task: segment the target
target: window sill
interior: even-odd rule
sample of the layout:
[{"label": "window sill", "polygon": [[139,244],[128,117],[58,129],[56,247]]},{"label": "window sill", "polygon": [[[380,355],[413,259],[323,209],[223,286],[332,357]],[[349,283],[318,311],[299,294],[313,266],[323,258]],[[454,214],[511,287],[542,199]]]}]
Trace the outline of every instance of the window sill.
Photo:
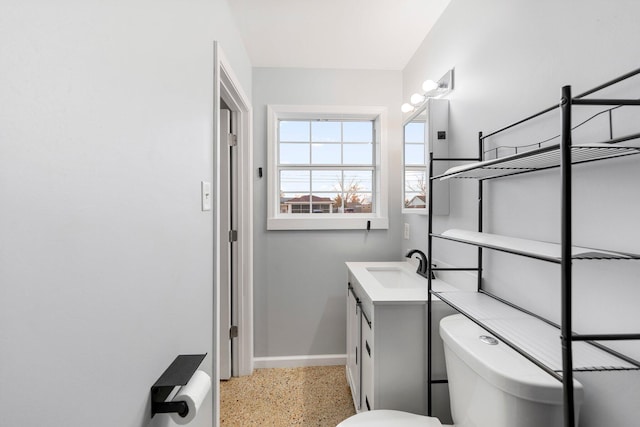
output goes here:
[{"label": "window sill", "polygon": [[419,215],[428,216],[428,210],[423,208],[415,209],[410,209],[404,208],[402,209],[402,213],[403,215],[410,214]]},{"label": "window sill", "polygon": [[267,219],[267,230],[366,230],[368,220],[370,223],[370,229],[388,229],[388,218],[368,215],[358,215],[346,214],[349,216],[341,217],[336,217],[336,214],[329,214],[331,217],[319,214],[312,217],[305,215],[286,217],[272,217]]}]

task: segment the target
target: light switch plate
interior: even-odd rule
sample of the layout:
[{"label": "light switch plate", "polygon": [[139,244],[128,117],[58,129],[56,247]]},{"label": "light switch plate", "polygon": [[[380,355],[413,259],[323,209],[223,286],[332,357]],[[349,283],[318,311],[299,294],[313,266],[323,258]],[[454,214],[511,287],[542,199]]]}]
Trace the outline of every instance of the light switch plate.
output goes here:
[{"label": "light switch plate", "polygon": [[404,223],[404,239],[407,240],[410,238],[410,227],[409,223]]},{"label": "light switch plate", "polygon": [[201,183],[201,193],[202,207],[202,211],[210,211],[212,207],[212,200],[211,183],[203,181]]}]

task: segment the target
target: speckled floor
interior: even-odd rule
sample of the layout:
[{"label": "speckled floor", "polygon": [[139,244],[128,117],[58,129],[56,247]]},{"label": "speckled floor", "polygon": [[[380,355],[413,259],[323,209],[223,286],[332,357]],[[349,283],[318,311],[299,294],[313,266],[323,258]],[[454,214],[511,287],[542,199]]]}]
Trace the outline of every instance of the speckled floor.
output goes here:
[{"label": "speckled floor", "polygon": [[240,377],[221,382],[221,427],[240,427],[261,426],[278,427],[299,426],[334,427],[341,421],[355,413],[349,388],[346,379],[344,366],[325,366],[321,367],[286,368],[282,369],[258,369],[250,376]]}]

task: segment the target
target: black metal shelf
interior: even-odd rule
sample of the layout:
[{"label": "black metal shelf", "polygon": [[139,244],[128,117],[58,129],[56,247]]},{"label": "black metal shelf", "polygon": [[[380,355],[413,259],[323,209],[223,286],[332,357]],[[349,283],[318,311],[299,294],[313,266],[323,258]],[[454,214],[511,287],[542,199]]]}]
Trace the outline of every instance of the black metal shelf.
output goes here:
[{"label": "black metal shelf", "polygon": [[[551,262],[558,263],[562,262],[561,249],[561,244],[512,237],[466,230],[451,229],[441,234],[432,234],[432,237],[449,240],[495,250]],[[573,246],[571,259],[576,260],[640,260],[640,255],[629,253],[582,247]]]},{"label": "black metal shelf", "polygon": [[[534,316],[512,305],[508,305],[501,301],[485,293],[479,292],[440,292],[432,291],[433,294],[460,312],[503,341],[537,365],[560,380],[562,373],[562,355],[558,340],[560,333],[560,326]],[[573,347],[574,355],[574,371],[640,370],[640,362],[624,359],[606,350],[592,345],[581,338]],[[605,334],[590,336],[590,340],[605,340],[612,336]],[[622,336],[619,335],[615,338],[638,339],[639,335],[631,334]],[[581,337],[574,333],[572,337]]]},{"label": "black metal shelf", "polygon": [[[479,158],[449,158],[445,160],[473,163],[451,168],[441,175],[433,176],[434,161],[444,160],[430,156],[429,180],[428,257],[433,260],[433,239],[442,239],[477,246],[477,266],[464,269],[477,271],[477,292],[436,292],[432,290],[430,274],[428,278],[428,317],[432,322],[432,296],[436,296],[503,341],[532,362],[563,383],[564,427],[575,427],[574,382],[573,371],[614,370],[640,370],[640,362],[603,345],[602,341],[625,340],[640,340],[640,334],[576,334],[572,328],[572,263],[576,260],[640,260],[639,254],[572,246],[572,165],[621,157],[640,153],[639,140],[622,147],[624,142],[640,139],[640,132],[614,138],[611,121],[609,119],[609,139],[600,143],[572,144],[572,131],[600,114],[607,113],[622,106],[640,106],[640,99],[584,99],[589,95],[640,74],[637,69],[575,97],[571,96],[571,86],[563,86],[561,100],[558,104],[483,136],[479,132],[478,144]],[[560,167],[561,205],[561,227],[559,243],[542,242],[497,235],[483,232],[483,191],[486,180]],[[542,317],[486,292],[482,289],[483,253],[485,249],[495,250],[560,264],[561,304],[560,323],[556,324]],[[477,231],[449,230],[441,234],[433,232],[433,185],[436,180],[445,180],[452,178],[475,179],[478,183],[478,214]],[[561,111],[561,134],[528,147],[525,151],[491,160],[484,159],[485,140],[557,109]],[[572,128],[572,105],[585,105],[616,106],[597,114]],[[432,334],[429,327],[428,348],[429,364],[427,374],[429,397],[428,414],[432,412],[432,390],[431,353]],[[557,138],[561,141],[554,145],[542,146]]]},{"label": "black metal shelf", "polygon": [[[491,160],[451,168],[443,174],[432,178],[436,179],[464,178],[484,180],[555,168],[560,166],[560,144],[554,145]],[[596,144],[572,145],[571,151],[572,164],[576,164],[636,154],[640,153],[640,147],[626,147],[602,143]],[[634,134],[633,139],[640,138],[640,134]]]}]

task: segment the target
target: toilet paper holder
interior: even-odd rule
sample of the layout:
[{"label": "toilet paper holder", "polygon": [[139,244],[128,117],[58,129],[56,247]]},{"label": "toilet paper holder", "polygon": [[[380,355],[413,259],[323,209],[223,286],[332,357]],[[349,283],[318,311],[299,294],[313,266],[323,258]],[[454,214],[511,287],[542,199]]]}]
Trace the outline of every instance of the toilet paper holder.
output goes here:
[{"label": "toilet paper holder", "polygon": [[186,355],[178,355],[172,363],[158,379],[151,388],[151,418],[157,413],[177,413],[182,416],[186,416],[188,409],[187,403],[183,401],[165,401],[176,386],[183,386],[187,384],[205,357],[206,354]]}]

